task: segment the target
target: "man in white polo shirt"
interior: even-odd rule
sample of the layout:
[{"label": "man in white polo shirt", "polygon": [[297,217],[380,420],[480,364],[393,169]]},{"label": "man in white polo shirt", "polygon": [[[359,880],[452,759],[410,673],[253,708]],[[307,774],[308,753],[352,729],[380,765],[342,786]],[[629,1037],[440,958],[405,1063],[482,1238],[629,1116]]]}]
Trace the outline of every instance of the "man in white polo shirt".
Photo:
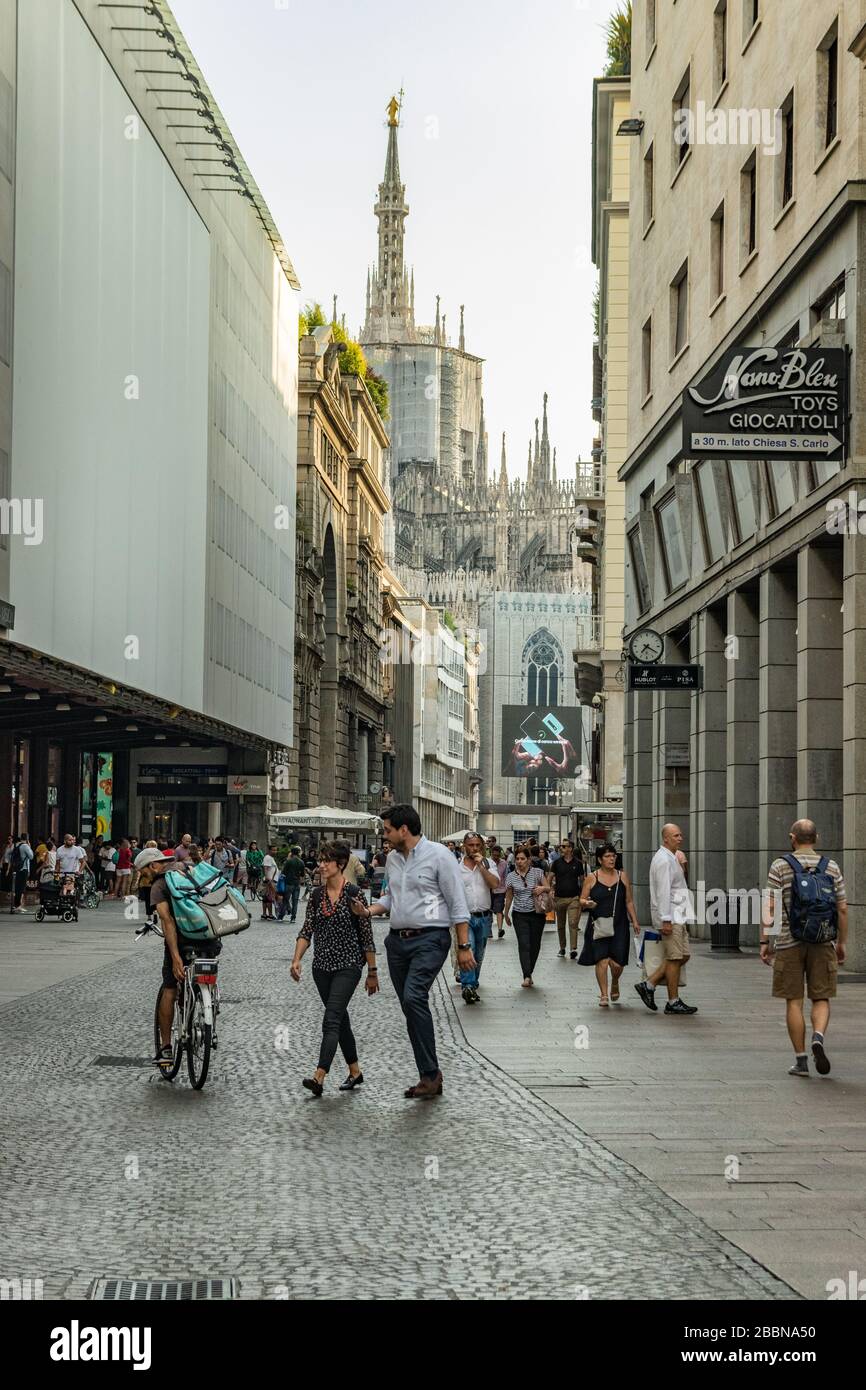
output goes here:
[{"label": "man in white polo shirt", "polygon": [[499,890],[499,875],[490,860],[485,857],[483,841],[477,833],[467,832],[463,842],[463,855],[460,861],[460,874],[469,910],[469,936],[474,962],[472,968],[460,968],[460,982],[462,986],[462,996],[467,1005],[481,1001],[478,992],[480,972],[487,941],[492,934],[492,893]]}]

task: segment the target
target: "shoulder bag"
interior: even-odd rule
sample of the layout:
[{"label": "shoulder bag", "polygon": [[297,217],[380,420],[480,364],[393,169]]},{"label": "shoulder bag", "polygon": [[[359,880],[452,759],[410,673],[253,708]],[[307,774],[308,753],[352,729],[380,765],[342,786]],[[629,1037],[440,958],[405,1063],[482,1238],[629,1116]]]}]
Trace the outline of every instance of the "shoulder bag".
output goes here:
[{"label": "shoulder bag", "polygon": [[593,940],[610,938],[614,936],[616,907],[621,875],[618,873],[611,916],[593,919]]}]

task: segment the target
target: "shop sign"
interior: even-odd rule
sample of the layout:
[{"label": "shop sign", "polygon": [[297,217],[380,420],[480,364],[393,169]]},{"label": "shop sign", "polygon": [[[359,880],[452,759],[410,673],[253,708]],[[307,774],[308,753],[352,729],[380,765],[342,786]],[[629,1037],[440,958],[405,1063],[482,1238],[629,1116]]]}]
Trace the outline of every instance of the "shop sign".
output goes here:
[{"label": "shop sign", "polygon": [[238,774],[227,777],[227,790],[229,794],[266,796],[268,792],[268,779],[266,775],[254,775]]},{"label": "shop sign", "polygon": [[687,388],[682,397],[683,449],[686,458],[831,458],[841,461],[846,453],[848,356],[846,348],[794,348],[758,347],[729,350],[709,375],[696,386]]},{"label": "shop sign", "polygon": [[700,689],[702,685],[702,667],[698,665],[657,665],[649,666],[635,665],[630,663],[628,667],[628,687],[629,691],[649,690]]}]

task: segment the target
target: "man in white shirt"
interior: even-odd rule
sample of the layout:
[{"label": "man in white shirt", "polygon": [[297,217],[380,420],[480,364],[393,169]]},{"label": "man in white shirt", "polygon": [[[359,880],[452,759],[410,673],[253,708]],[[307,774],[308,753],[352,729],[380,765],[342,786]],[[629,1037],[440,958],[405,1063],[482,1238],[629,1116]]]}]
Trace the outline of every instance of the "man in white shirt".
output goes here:
[{"label": "man in white shirt", "polygon": [[484,856],[482,838],[477,834],[468,831],[463,840],[463,856],[460,861],[460,875],[470,913],[469,924],[469,938],[475,963],[472,967],[459,969],[463,1000],[468,1004],[479,1002],[478,983],[487,940],[492,936],[492,893],[499,891],[499,875],[491,861]]},{"label": "man in white shirt", "polygon": [[86,856],[84,849],[75,843],[73,834],[66,834],[62,844],[56,851],[56,867],[61,873],[81,874]]},{"label": "man in white shirt", "polygon": [[690,954],[687,923],[694,918],[683,867],[684,857],[681,853],[683,834],[678,826],[669,822],[662,828],[662,843],[650,863],[650,895],[652,930],[644,939],[660,941],[664,957],[662,963],[642,982],[634,986],[645,1005],[654,1012],[657,1008],[654,996],[655,987],[663,978],[666,982],[669,998],[665,1008],[665,1014],[692,1015],[698,1010],[679,999],[680,973]]}]

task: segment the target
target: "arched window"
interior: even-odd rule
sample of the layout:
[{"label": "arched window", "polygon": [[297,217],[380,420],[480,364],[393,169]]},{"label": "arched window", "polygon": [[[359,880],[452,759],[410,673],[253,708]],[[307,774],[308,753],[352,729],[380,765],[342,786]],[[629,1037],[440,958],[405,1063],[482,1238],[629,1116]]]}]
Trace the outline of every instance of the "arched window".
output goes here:
[{"label": "arched window", "polygon": [[534,707],[543,705],[554,706],[558,705],[563,669],[563,654],[559,642],[545,627],[535,632],[525,645],[522,664],[526,682],[526,704]]}]

